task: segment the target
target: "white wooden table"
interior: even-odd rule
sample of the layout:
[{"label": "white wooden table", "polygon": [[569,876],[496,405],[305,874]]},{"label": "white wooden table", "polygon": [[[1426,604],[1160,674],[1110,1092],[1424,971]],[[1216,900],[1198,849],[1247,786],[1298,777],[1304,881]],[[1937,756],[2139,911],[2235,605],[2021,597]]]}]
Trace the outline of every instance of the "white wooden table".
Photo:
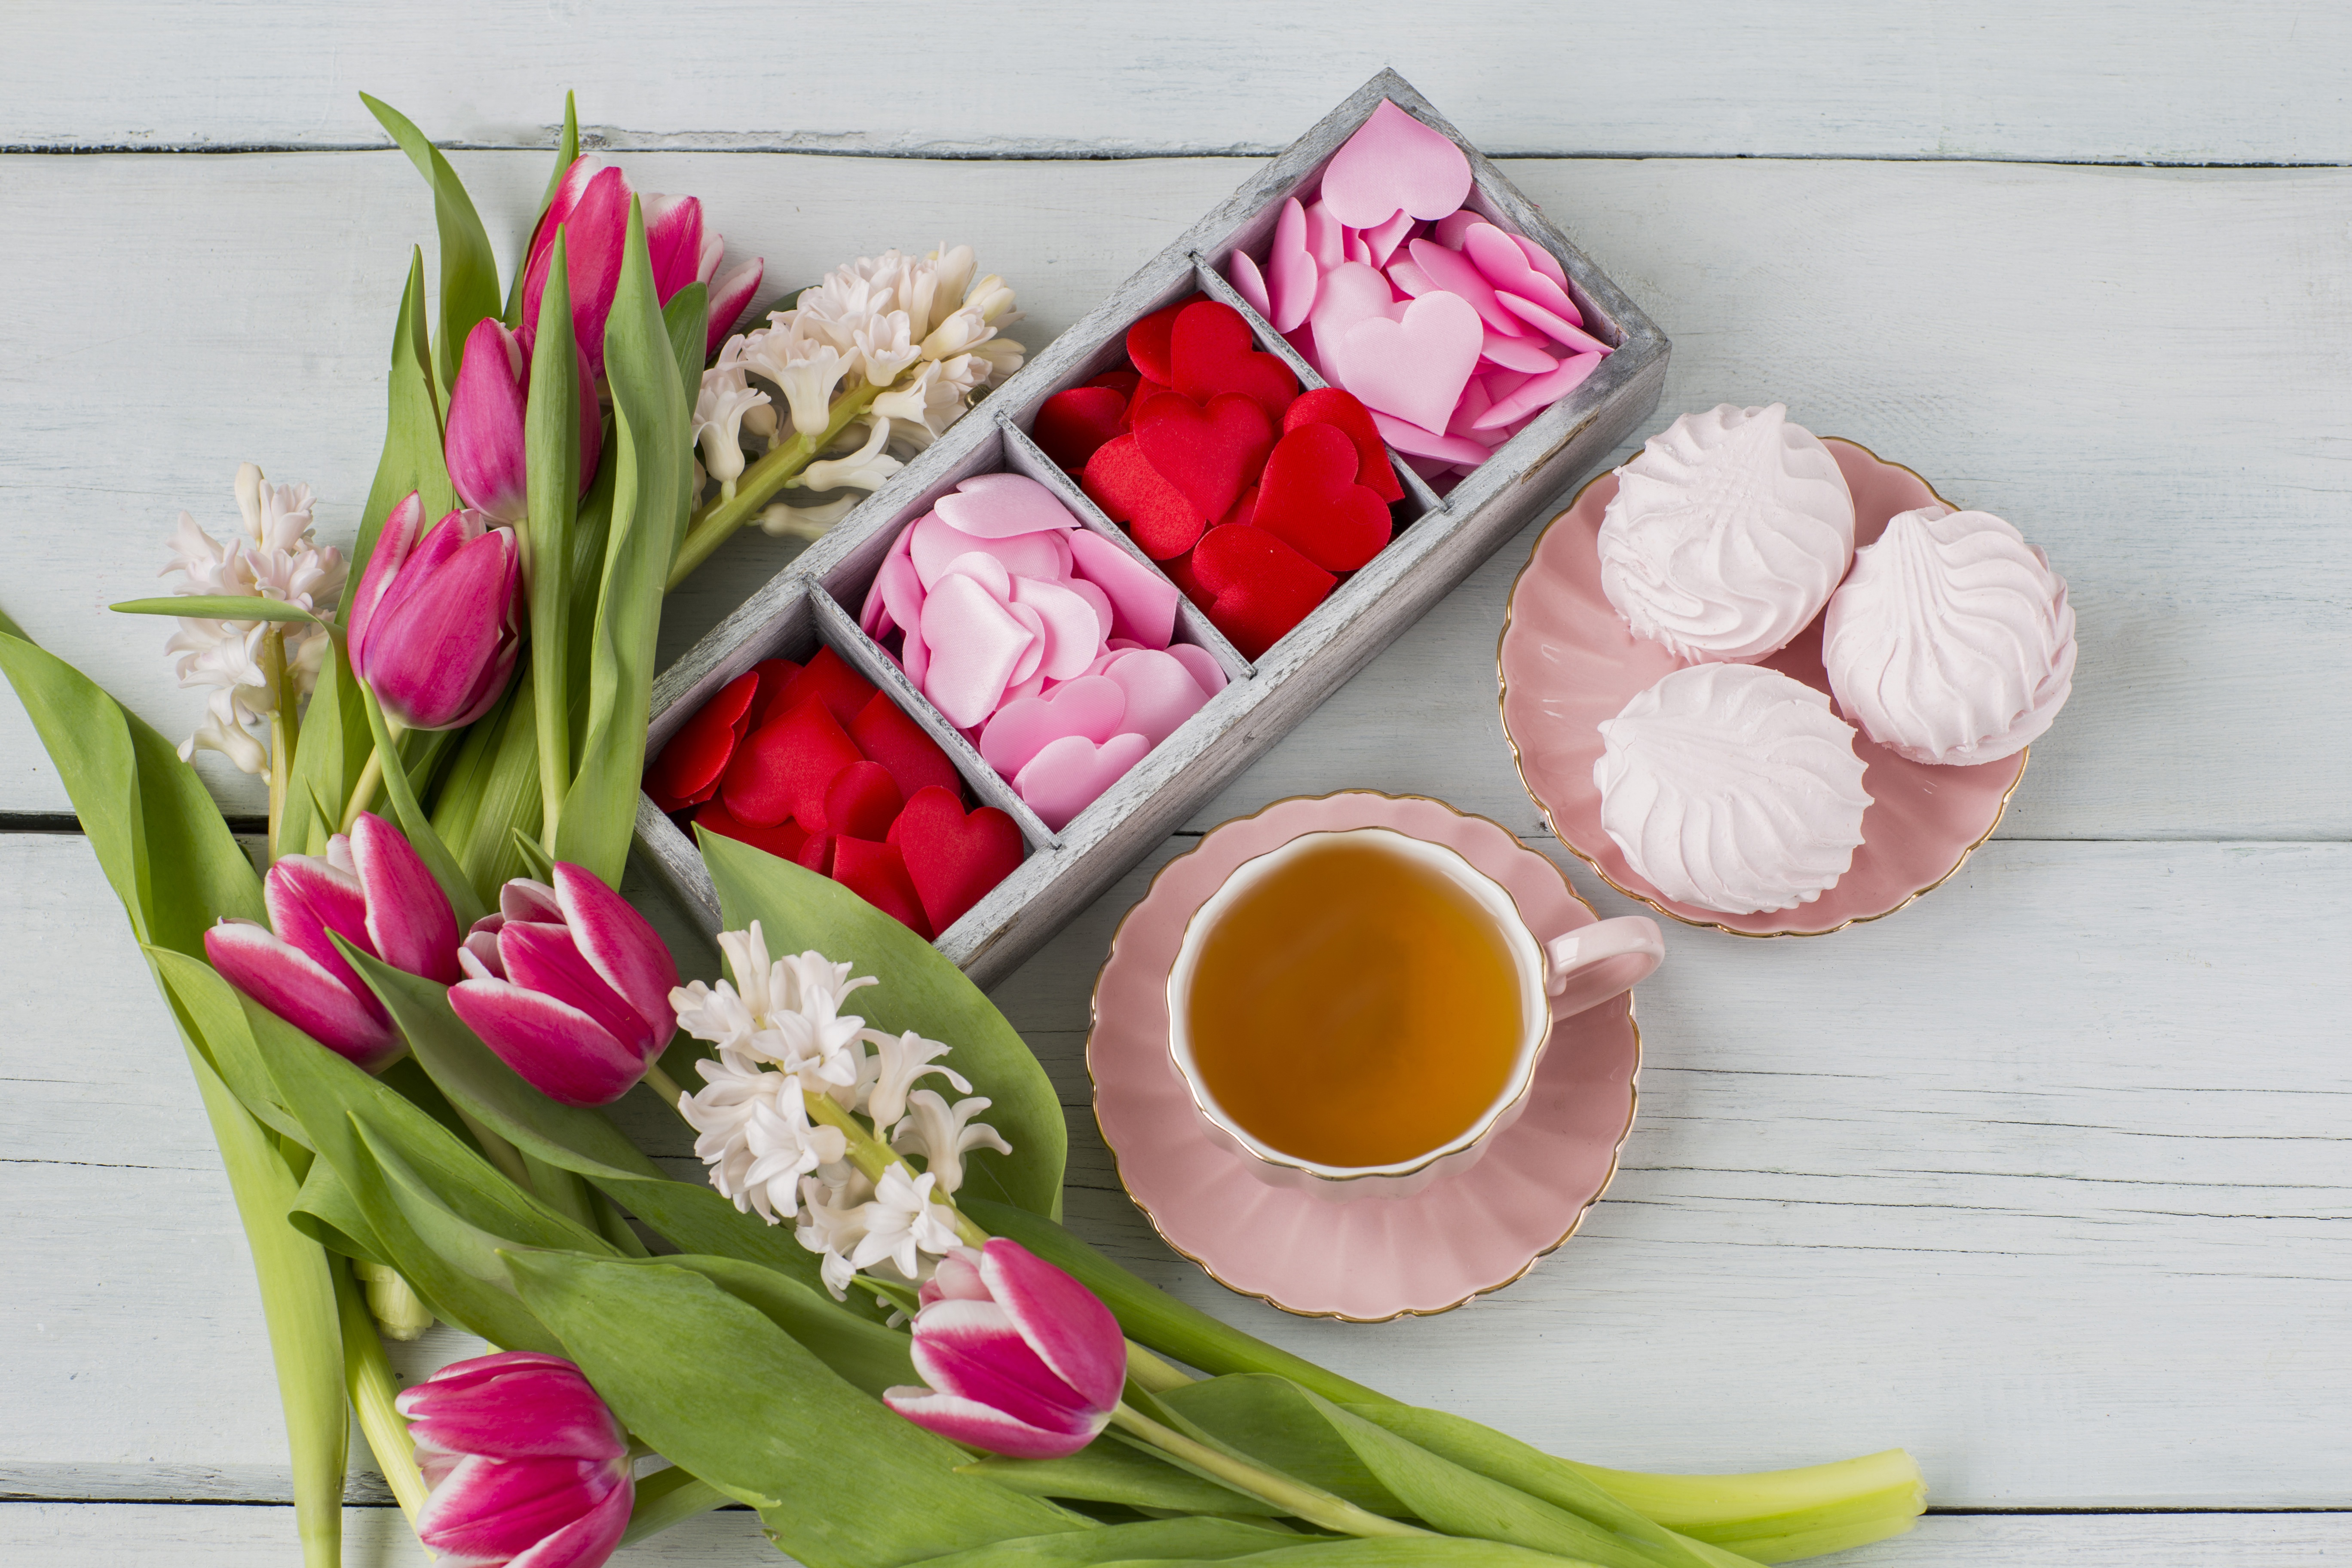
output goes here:
[{"label": "white wooden table", "polygon": [[[1895,919],[1816,942],[1757,943],[1674,929],[1669,965],[1643,993],[1643,1102],[1621,1176],[1580,1237],[1518,1285],[1459,1314],[1370,1329],[1296,1321],[1226,1293],[1150,1239],[1094,1134],[1080,1058],[1088,986],[1139,868],[1000,991],[1066,1092],[1075,1226],[1187,1299],[1406,1397],[1462,1410],[1566,1454],[1642,1468],[1766,1468],[1907,1445],[1926,1467],[1937,1511],[1916,1535],[1855,1555],[1876,1563],[2303,1563],[2352,1549],[2352,8],[2323,3],[1416,6],[1385,0],[1169,7],[425,5],[367,7],[17,3],[0,77],[0,605],[173,734],[194,722],[159,652],[165,629],[100,607],[150,592],[178,509],[221,526],[240,458],[318,487],[325,534],[347,538],[373,469],[390,311],[410,242],[432,243],[428,198],[354,97],[373,90],[447,143],[497,234],[510,236],[538,195],[562,88],[642,188],[698,194],[732,244],[791,286],[856,253],[966,238],[1018,288],[1039,344],[1382,63],[1404,71],[1643,303],[1676,343],[1663,411],[1780,398],[1816,430],[1852,437],[2023,527],[2070,579],[2082,630],[2076,693],[1995,840],[1951,884]],[[244,1243],[171,1027],[21,710],[0,703],[0,1562],[194,1565],[296,1563],[282,1434]],[[1493,642],[1524,539],[1500,554],[1200,815],[1192,834],[1279,795],[1359,784],[1437,795],[1547,844],[1498,733]],[[681,649],[784,558],[758,539],[734,544],[674,604],[665,646]],[[774,1561],[742,1512],[709,1516],[621,1558],[634,1564]],[[373,1476],[354,1477],[352,1562],[420,1561]],[[405,1358],[417,1372],[471,1348],[439,1330]],[[260,810],[252,781],[212,770],[232,813]]]}]

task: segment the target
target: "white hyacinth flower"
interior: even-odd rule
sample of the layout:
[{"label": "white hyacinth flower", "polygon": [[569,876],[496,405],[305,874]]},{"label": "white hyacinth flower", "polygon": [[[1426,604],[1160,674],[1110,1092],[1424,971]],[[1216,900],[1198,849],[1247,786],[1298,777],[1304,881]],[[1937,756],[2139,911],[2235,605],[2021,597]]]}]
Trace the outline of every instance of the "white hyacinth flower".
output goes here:
[{"label": "white hyacinth flower", "polygon": [[847,1288],[857,1271],[848,1258],[866,1237],[866,1205],[877,1189],[862,1173],[845,1166],[839,1173],[822,1171],[801,1180],[802,1205],[794,1236],[806,1250],[824,1254],[820,1276],[835,1300],[845,1299]]},{"label": "white hyacinth flower", "polygon": [[893,424],[888,418],[874,417],[863,444],[855,451],[844,457],[811,463],[797,478],[787,482],[786,488],[801,488],[819,491],[845,488],[871,490],[877,488],[903,466],[899,460],[884,453]]},{"label": "white hyacinth flower", "polygon": [[852,1268],[863,1269],[887,1259],[909,1282],[921,1279],[922,1254],[942,1255],[959,1245],[952,1212],[931,1200],[937,1178],[929,1173],[913,1177],[902,1163],[886,1169],[877,1186],[875,1197],[861,1208],[865,1234],[847,1257]]},{"label": "white hyacinth flower", "polygon": [[763,509],[757,519],[760,527],[772,537],[797,537],[813,541],[821,537],[864,500],[863,495],[850,495],[801,508],[777,501]]},{"label": "white hyacinth flower", "polygon": [[876,387],[887,387],[905,370],[924,355],[922,346],[913,336],[911,321],[905,310],[892,310],[870,317],[859,324],[854,340],[865,362],[866,380]]},{"label": "white hyacinth flower", "polygon": [[707,1084],[703,1089],[682,1097],[678,1110],[698,1133],[694,1152],[709,1167],[711,1185],[744,1212],[755,1211],[772,1226],[796,1212],[801,1177],[844,1158],[847,1143],[840,1130],[810,1122],[801,1080],[794,1075],[769,1069],[738,1056],[723,1052],[719,1058],[695,1064]]},{"label": "white hyacinth flower", "polygon": [[927,1089],[913,1091],[908,1100],[908,1116],[897,1126],[890,1137],[892,1147],[902,1153],[925,1157],[927,1174],[937,1179],[939,1192],[951,1194],[962,1185],[964,1154],[976,1148],[988,1148],[1009,1156],[1013,1150],[992,1127],[971,1120],[992,1104],[986,1097],[961,1100],[951,1106],[937,1091]]},{"label": "white hyacinth flower", "polygon": [[752,1062],[771,1062],[787,1073],[803,1073],[829,1085],[853,1083],[859,1064],[848,1048],[865,1025],[862,1017],[839,1014],[840,1005],[856,990],[877,983],[872,976],[851,979],[849,963],[835,964],[815,952],[771,961],[760,923],[754,921],[747,931],[724,932],[718,940],[736,981],[710,986],[698,980],[674,989],[669,998],[681,1029]]},{"label": "white hyacinth flower", "polygon": [[893,1127],[905,1116],[909,1092],[919,1079],[933,1075],[944,1077],[960,1093],[971,1093],[971,1084],[953,1069],[936,1064],[938,1058],[950,1053],[950,1047],[909,1030],[895,1037],[868,1029],[859,1038],[875,1046],[875,1054],[862,1061],[850,1108],[866,1113],[878,1130]]},{"label": "white hyacinth flower", "polygon": [[695,412],[693,437],[700,448],[702,465],[709,478],[729,485],[741,474],[746,464],[740,438],[747,414],[772,403],[768,393],[749,386],[741,351],[746,339],[740,335],[730,339],[715,364],[703,374]]}]

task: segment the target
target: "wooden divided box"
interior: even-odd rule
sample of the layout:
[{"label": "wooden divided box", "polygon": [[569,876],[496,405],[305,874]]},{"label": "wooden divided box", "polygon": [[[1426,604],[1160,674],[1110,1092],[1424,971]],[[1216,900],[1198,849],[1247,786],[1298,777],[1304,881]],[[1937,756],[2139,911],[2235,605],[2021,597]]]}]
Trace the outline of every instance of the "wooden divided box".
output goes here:
[{"label": "wooden divided box", "polygon": [[[1024,862],[938,938],[938,946],[983,986],[1004,977],[1285,731],[1311,710],[1648,417],[1660,395],[1669,340],[1553,225],[1395,72],[1382,71],[1041,353],[704,637],[656,681],[649,756],[720,687],[767,658],[804,659],[826,644],[890,695],[948,751],[978,801],[1004,809],[1023,828]],[[1242,311],[1265,350],[1282,355],[1307,388],[1325,384],[1227,282],[1220,268],[1237,247],[1263,257],[1284,201],[1312,198],[1325,163],[1385,99],[1462,144],[1475,175],[1468,207],[1541,246],[1560,262],[1589,331],[1615,350],[1593,374],[1441,497],[1399,460],[1405,492],[1392,542],[1255,661],[1244,659],[1189,602],[1180,605],[1176,638],[1205,647],[1229,676],[1225,688],[1058,832],[1049,829],[858,625],[858,610],[897,534],[965,479],[1008,469],[1046,484],[1091,531],[1145,559],[1026,435],[1042,401],[1125,362],[1125,331],[1135,320],[1200,290]],[[718,899],[693,841],[648,798],[640,798],[637,858],[707,929],[718,930]]]}]

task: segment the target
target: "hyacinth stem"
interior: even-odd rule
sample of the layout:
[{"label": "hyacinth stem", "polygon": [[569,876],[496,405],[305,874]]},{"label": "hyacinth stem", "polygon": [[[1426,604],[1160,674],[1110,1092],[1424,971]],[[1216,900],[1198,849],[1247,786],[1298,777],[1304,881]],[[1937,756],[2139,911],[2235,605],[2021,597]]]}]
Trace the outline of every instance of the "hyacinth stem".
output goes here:
[{"label": "hyacinth stem", "polygon": [[734,483],[732,494],[722,495],[693,517],[670,572],[667,588],[674,590],[741,527],[757,516],[767,502],[861,415],[884,388],[863,383],[859,386],[836,397],[831,405],[827,426],[816,436],[800,432],[750,465]]},{"label": "hyacinth stem", "polygon": [[347,1267],[333,1269],[345,1356],[346,1388],[358,1422],[388,1486],[415,1530],[429,1491],[415,1458],[415,1447],[405,1421],[394,1404],[400,1391],[361,1287]]},{"label": "hyacinth stem", "polygon": [[1130,1339],[1127,1342],[1128,1376],[1131,1382],[1148,1393],[1155,1394],[1187,1386],[1197,1381],[1194,1377],[1162,1359]]},{"label": "hyacinth stem", "polygon": [[299,722],[295,714],[296,683],[289,677],[285,657],[283,628],[273,626],[262,638],[261,669],[272,693],[273,708],[270,720],[271,745],[266,858],[274,864],[280,853],[279,837],[285,805],[290,785],[291,766],[299,739]]},{"label": "hyacinth stem", "polygon": [[[904,1165],[903,1158],[829,1095],[803,1091],[811,1121],[840,1130],[847,1145],[846,1159],[871,1180],[879,1181],[884,1173],[895,1165]],[[953,1215],[958,1238],[969,1247],[984,1247],[991,1235],[961,1212],[945,1194],[934,1194],[932,1204],[946,1208]]]},{"label": "hyacinth stem", "polygon": [[[381,753],[372,747],[353,788],[340,827],[341,832],[349,833],[362,815],[371,807],[383,778],[383,764]],[[387,714],[385,718],[386,730],[396,744],[405,731],[405,727]]]},{"label": "hyacinth stem", "polygon": [[642,1081],[669,1106],[675,1110],[685,1096],[679,1085],[664,1071],[656,1062],[646,1067]]},{"label": "hyacinth stem", "polygon": [[1283,1512],[1341,1533],[1361,1537],[1433,1536],[1436,1532],[1373,1514],[1336,1496],[1240,1460],[1159,1423],[1122,1402],[1112,1414],[1111,1424],[1230,1486],[1279,1508]]}]

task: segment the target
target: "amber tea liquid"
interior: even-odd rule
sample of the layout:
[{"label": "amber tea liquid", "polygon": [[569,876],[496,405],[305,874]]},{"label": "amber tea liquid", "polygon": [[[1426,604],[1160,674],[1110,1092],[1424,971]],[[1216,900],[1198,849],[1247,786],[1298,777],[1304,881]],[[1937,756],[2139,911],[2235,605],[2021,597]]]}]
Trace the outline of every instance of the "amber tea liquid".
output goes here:
[{"label": "amber tea liquid", "polygon": [[1336,838],[1296,852],[1236,897],[1202,940],[1184,1005],[1196,1070],[1228,1118],[1265,1145],[1302,1160],[1334,1166],[1373,1166],[1402,1162],[1441,1147],[1469,1129],[1494,1102],[1508,1079],[1526,1027],[1518,968],[1493,914],[1462,886],[1421,860],[1360,839]]}]

